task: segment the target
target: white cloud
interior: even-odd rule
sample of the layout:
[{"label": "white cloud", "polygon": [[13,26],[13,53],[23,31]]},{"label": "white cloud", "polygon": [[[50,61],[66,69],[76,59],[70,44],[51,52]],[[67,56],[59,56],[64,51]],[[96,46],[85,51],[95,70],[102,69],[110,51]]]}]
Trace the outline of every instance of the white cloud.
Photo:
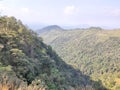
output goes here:
[{"label": "white cloud", "polygon": [[21,11],[25,13],[28,13],[29,12],[29,8],[21,8]]},{"label": "white cloud", "polygon": [[77,13],[78,12],[78,8],[72,5],[70,6],[65,7],[64,12],[66,15],[72,15]]},{"label": "white cloud", "polygon": [[3,11],[8,9],[9,8],[1,4],[0,5],[0,11]]},{"label": "white cloud", "polygon": [[111,15],[116,16],[120,16],[120,9],[114,9],[111,13]]},{"label": "white cloud", "polygon": [[104,14],[104,15],[113,17],[117,17],[120,16],[120,8],[108,7],[107,7],[102,11]]}]

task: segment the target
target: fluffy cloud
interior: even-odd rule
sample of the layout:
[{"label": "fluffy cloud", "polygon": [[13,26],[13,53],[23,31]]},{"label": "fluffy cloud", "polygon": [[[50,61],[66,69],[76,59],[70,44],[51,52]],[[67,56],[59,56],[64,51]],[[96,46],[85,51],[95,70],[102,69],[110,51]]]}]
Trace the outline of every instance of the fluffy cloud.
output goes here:
[{"label": "fluffy cloud", "polygon": [[66,15],[72,15],[78,12],[78,8],[72,5],[73,6],[69,6],[65,7],[64,12]]}]

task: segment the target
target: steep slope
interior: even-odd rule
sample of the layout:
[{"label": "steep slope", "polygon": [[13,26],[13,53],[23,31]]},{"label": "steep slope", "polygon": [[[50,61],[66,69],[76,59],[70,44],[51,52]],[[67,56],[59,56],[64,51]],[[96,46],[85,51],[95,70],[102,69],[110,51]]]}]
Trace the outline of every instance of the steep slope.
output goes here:
[{"label": "steep slope", "polygon": [[105,30],[93,28],[88,28],[90,29],[82,30],[77,30],[59,31],[51,30],[50,32],[42,33],[41,36],[45,42],[46,43],[52,46],[53,48],[65,62],[69,64],[83,72],[85,74],[91,76],[92,79],[97,81],[102,80],[102,82],[107,88],[115,90],[119,90],[120,89],[119,85],[120,87],[119,79],[120,81],[120,30]]},{"label": "steep slope", "polygon": [[74,69],[72,66],[68,65],[53,51],[51,47],[43,43],[42,39],[37,36],[34,32],[24,26],[20,20],[16,20],[14,17],[10,17],[4,16],[6,17],[0,17],[0,90],[80,90],[84,89],[89,90],[104,90],[106,89],[102,86],[101,82],[92,81],[89,77],[85,75],[79,70]]}]

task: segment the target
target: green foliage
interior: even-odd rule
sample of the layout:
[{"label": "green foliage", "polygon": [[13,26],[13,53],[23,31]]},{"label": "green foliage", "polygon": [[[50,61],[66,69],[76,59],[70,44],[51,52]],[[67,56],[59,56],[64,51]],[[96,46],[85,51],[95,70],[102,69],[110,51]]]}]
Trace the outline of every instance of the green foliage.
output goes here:
[{"label": "green foliage", "polygon": [[[101,80],[103,85],[110,89],[112,89],[116,90],[115,87],[120,84],[119,82],[115,81],[118,75],[120,75],[120,48],[119,50],[120,44],[120,30],[102,30],[101,28],[97,27],[92,27],[85,30],[60,30],[52,30],[47,32],[41,33],[41,37],[43,38],[44,42],[53,47],[53,48],[64,61],[69,64],[83,72],[85,75],[89,75],[93,80],[98,81],[98,79]],[[100,85],[94,85],[97,87]],[[101,88],[100,90],[102,90]]]}]

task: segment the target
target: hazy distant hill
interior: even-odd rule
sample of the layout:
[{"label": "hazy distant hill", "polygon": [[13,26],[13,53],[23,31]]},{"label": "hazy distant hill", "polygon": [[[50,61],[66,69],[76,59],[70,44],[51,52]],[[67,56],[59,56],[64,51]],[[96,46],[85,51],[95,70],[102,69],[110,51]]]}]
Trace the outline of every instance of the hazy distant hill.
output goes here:
[{"label": "hazy distant hill", "polygon": [[37,33],[42,34],[40,33],[47,32],[53,30],[63,30],[60,26],[56,25],[52,25],[45,27],[41,29],[37,30]]},{"label": "hazy distant hill", "polygon": [[120,90],[120,30],[104,30],[100,28],[96,28],[92,27],[84,30],[70,30],[64,31],[52,30],[41,34],[42,38],[43,38],[44,42],[52,46],[53,48],[65,62],[73,66],[75,67],[73,68],[77,68],[80,70],[85,74],[91,76],[92,79],[95,80],[102,80],[103,85],[104,85],[108,88],[114,90]]}]

